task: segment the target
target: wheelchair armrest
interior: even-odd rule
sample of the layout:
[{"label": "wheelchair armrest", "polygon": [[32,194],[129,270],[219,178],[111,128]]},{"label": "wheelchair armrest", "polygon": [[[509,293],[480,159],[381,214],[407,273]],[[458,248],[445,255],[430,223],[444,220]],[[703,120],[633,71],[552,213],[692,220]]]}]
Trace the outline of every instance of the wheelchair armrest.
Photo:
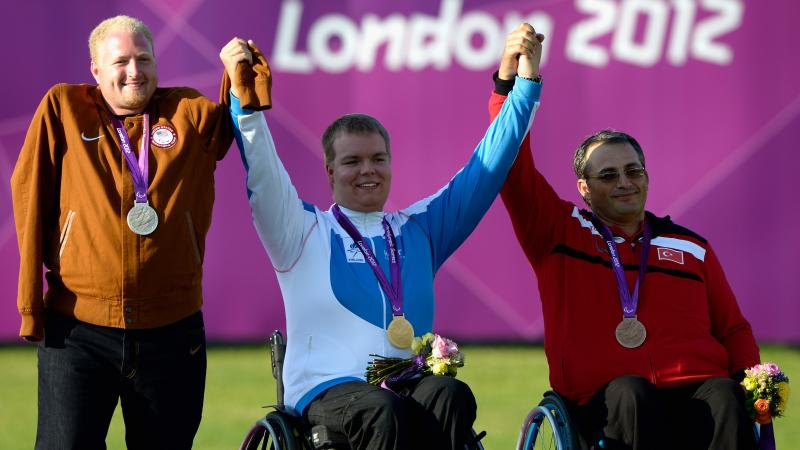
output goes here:
[{"label": "wheelchair armrest", "polygon": [[270,354],[272,373],[273,376],[276,381],[276,397],[277,403],[280,408],[284,408],[284,402],[283,398],[284,390],[283,377],[282,373],[286,349],[286,342],[284,336],[279,330],[274,330],[269,340],[270,348]]}]

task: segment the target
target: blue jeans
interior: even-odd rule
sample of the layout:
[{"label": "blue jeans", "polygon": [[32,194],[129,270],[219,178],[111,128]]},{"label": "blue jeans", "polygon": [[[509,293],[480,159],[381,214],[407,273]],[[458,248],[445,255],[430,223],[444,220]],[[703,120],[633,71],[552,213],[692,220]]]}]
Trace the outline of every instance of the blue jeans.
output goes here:
[{"label": "blue jeans", "polygon": [[126,431],[125,438],[128,449],[190,449],[201,419],[206,371],[205,335],[202,314],[198,312],[174,324],[148,330],[128,330],[96,326],[50,312],[45,323],[45,338],[38,348],[38,421],[36,449],[106,449],[105,439],[113,413],[120,398]]}]

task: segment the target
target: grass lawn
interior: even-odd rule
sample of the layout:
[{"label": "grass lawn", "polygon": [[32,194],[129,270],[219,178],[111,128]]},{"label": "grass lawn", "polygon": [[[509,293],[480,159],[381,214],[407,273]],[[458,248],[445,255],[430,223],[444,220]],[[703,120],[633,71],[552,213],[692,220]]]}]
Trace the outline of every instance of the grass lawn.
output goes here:
[{"label": "grass lawn", "polygon": [[[459,378],[470,384],[478,400],[478,420],[474,428],[489,432],[484,442],[487,449],[513,449],[522,420],[548,387],[546,363],[542,348],[537,346],[468,346],[463,349],[467,357],[467,365],[459,371]],[[267,347],[244,346],[240,347],[212,347],[208,354],[208,374],[203,422],[195,440],[195,449],[237,449],[244,434],[256,419],[266,412],[260,406],[275,403],[275,386],[269,369]],[[0,435],[0,449],[27,449],[33,447],[36,422],[36,346],[0,347],[0,425],[3,431]],[[777,449],[800,449],[800,393],[791,397],[787,415],[776,423]],[[800,380],[800,348],[763,346],[762,360],[778,362],[794,384]],[[108,449],[124,449],[124,429],[118,408],[107,437]]]}]

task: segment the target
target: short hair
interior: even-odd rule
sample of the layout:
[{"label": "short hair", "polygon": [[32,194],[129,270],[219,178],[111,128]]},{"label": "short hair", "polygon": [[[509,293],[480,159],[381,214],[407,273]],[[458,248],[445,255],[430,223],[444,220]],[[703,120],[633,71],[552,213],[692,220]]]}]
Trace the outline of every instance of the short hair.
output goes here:
[{"label": "short hair", "polygon": [[340,134],[345,133],[361,134],[378,133],[384,140],[387,152],[391,155],[389,134],[385,128],[378,120],[371,116],[364,114],[348,114],[340,117],[328,126],[323,135],[321,140],[324,152],[326,165],[334,161],[336,155],[333,146],[334,141]]},{"label": "short hair", "polygon": [[133,34],[140,34],[145,37],[153,50],[153,38],[150,30],[145,23],[138,19],[124,15],[120,15],[103,20],[93,29],[89,36],[88,43],[91,61],[97,63],[98,54],[97,45],[104,41],[111,32],[118,30],[128,31]]},{"label": "short hair", "polygon": [[629,143],[636,152],[643,167],[645,167],[645,157],[642,149],[639,143],[631,136],[625,133],[611,129],[603,129],[591,135],[584,140],[576,150],[574,155],[573,166],[574,171],[578,179],[585,178],[586,162],[586,155],[589,148],[597,143],[609,143],[613,144],[622,143]]}]

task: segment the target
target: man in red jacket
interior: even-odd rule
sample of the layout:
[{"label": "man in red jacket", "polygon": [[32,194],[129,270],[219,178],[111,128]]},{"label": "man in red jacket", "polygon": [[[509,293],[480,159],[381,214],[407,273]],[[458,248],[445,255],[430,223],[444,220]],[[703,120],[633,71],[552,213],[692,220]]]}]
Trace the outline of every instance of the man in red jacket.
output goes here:
[{"label": "man in red jacket", "polygon": [[[589,211],[560,198],[533,164],[528,135],[501,193],[519,241],[537,277],[543,307],[545,330],[545,349],[549,365],[551,386],[567,399],[582,447],[639,449],[678,448],[743,449],[756,447],[752,425],[744,407],[743,391],[738,384],[744,369],[759,362],[759,352],[748,321],[743,317],[713,249],[702,236],[645,210],[649,179],[641,146],[628,134],[605,129],[587,138],[576,151],[574,162],[578,190]],[[513,85],[517,61],[503,60],[490,103],[490,113],[494,117]],[[506,45],[517,45],[520,36],[510,36]]]}]

